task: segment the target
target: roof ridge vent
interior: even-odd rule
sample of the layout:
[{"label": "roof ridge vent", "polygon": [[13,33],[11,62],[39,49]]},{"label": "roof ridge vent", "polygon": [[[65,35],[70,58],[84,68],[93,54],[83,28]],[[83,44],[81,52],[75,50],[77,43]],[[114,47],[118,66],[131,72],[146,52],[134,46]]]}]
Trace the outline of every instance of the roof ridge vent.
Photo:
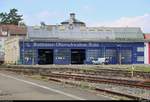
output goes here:
[{"label": "roof ridge vent", "polygon": [[70,19],[75,19],[75,13],[70,13]]},{"label": "roof ridge vent", "polygon": [[69,24],[72,25],[75,20],[75,13],[70,13],[70,19]]}]

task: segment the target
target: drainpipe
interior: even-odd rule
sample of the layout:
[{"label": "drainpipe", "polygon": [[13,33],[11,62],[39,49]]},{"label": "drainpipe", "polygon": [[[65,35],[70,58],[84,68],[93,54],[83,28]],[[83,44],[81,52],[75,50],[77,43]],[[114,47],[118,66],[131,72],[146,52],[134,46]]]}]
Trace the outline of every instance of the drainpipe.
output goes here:
[{"label": "drainpipe", "polygon": [[23,65],[24,63],[24,53],[25,52],[24,45],[24,38],[23,41]]},{"label": "drainpipe", "polygon": [[[34,65],[34,50],[33,46],[32,47],[32,65]],[[30,42],[31,40],[32,44],[33,45],[33,41],[34,42],[31,38]]]},{"label": "drainpipe", "polygon": [[34,47],[32,50],[32,65],[34,65]]}]

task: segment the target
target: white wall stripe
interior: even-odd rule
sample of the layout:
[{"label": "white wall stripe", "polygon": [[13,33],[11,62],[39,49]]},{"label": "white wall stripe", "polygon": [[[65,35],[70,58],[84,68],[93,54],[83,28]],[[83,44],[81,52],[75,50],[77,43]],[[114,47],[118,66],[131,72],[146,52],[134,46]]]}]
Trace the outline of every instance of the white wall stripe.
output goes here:
[{"label": "white wall stripe", "polygon": [[149,64],[149,55],[148,52],[149,54],[148,50],[149,48],[148,43],[144,43],[145,47],[144,48],[144,62],[145,64]]}]

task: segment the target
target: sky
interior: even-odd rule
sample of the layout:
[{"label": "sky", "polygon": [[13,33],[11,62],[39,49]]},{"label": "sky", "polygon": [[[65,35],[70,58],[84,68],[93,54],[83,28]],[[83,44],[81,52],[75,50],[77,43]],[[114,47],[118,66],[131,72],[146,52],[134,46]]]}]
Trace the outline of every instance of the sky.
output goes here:
[{"label": "sky", "polygon": [[18,9],[18,13],[23,15],[24,22],[28,25],[39,25],[41,21],[43,21],[47,24],[59,24],[63,21],[69,18],[69,13],[74,13],[76,14],[76,18],[86,23],[87,26],[98,27],[96,26],[116,27],[141,27],[142,31],[146,33],[150,33],[150,0],[0,0],[0,12],[9,12],[10,9],[14,8]]}]

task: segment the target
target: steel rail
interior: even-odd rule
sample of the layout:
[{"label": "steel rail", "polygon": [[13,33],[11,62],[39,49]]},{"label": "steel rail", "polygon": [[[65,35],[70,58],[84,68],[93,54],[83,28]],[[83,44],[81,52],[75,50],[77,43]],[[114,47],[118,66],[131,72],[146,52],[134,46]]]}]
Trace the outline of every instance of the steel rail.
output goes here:
[{"label": "steel rail", "polygon": [[[103,92],[109,94],[120,96],[125,97],[136,100],[148,100],[148,99],[141,97],[127,94],[119,92],[114,91],[101,88],[97,88],[93,87],[93,90],[100,92]],[[53,78],[49,78],[49,80],[56,82],[62,82],[66,84],[79,86],[79,84],[71,82],[65,82],[59,79]]]},{"label": "steel rail", "polygon": [[105,83],[116,84],[120,85],[133,87],[146,89],[150,90],[150,86],[148,85],[144,85],[143,86],[142,81],[129,80],[121,79],[111,79],[113,78],[109,79],[111,78],[99,77],[86,76],[82,75],[76,75],[62,74],[62,73],[60,74],[56,73],[58,74],[54,73],[49,73],[51,74],[41,74],[42,76],[53,77],[59,78],[62,79],[71,79],[79,81],[96,82],[94,83]]},{"label": "steel rail", "polygon": [[[98,77],[86,75],[79,75],[75,74],[77,75],[70,74],[56,73],[51,73],[47,74],[39,73],[41,76],[45,76],[50,78],[48,79],[54,81],[59,82],[63,82],[59,80],[62,79],[73,79],[77,81],[86,81],[90,82],[103,83],[101,82],[105,83],[116,84],[122,85],[126,85],[131,87],[135,87],[147,89],[149,90],[150,88],[150,86],[146,86],[140,83],[143,83],[140,81],[120,79],[107,78],[103,77]],[[141,99],[144,100],[142,99],[146,100],[143,98],[131,95],[126,94],[113,91],[109,90],[102,89],[98,88],[95,88],[96,91],[99,91],[108,93],[117,95],[122,96],[128,97],[129,98],[141,100]],[[19,72],[23,73],[28,74],[36,73],[33,71],[39,72],[35,69],[34,71],[31,69],[26,68],[24,69],[19,69],[7,68],[5,69],[4,67],[4,70],[17,72],[21,73]],[[66,84],[70,84],[73,85],[74,83],[69,82],[65,82]],[[57,78],[59,79],[56,79]]]}]

